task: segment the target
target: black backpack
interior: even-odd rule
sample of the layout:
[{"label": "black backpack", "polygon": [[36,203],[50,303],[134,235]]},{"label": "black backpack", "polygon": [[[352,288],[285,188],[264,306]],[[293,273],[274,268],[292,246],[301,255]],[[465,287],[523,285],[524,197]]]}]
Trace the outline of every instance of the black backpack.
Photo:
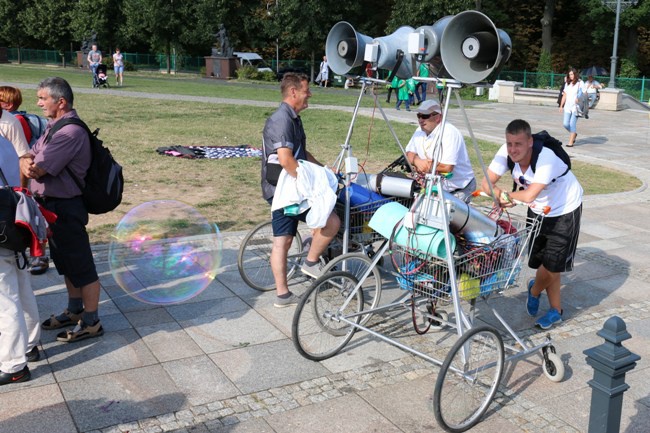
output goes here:
[{"label": "black backpack", "polygon": [[[566,175],[571,169],[571,161],[569,156],[562,146],[562,142],[551,136],[545,129],[532,135],[533,139],[533,150],[530,163],[530,167],[534,174],[536,168],[536,164],[543,147],[551,149],[559,159],[560,159],[567,165],[567,169],[559,177]],[[507,165],[511,173],[514,168],[515,164],[509,156],[507,158]],[[516,191],[516,183],[513,182],[513,191]],[[553,182],[557,179],[556,177]]]},{"label": "black backpack", "polygon": [[89,136],[91,148],[91,162],[85,177],[85,184],[83,188],[79,180],[67,166],[66,170],[82,192],[83,201],[88,212],[92,214],[102,214],[113,210],[121,203],[124,185],[122,168],[113,158],[109,149],[103,146],[103,142],[98,138],[99,128],[91,133],[87,125],[78,118],[68,118],[58,122],[51,128],[45,140],[46,144],[56,132],[65,125],[72,124],[83,127]]},{"label": "black backpack", "polygon": [[[19,269],[25,269],[27,262],[27,258],[25,252],[30,245],[31,241],[31,235],[27,229],[16,224],[16,210],[19,199],[18,195],[8,183],[1,169],[0,170],[0,178],[3,184],[0,188],[0,248],[7,249],[16,253],[16,262]],[[24,264],[20,264],[18,254],[22,256]]]}]

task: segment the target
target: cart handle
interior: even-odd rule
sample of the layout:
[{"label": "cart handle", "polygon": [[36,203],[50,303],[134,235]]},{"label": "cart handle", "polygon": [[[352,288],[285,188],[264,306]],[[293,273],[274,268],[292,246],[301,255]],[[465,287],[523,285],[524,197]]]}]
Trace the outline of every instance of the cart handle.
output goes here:
[{"label": "cart handle", "polygon": [[[527,206],[532,209],[536,209],[537,207],[533,202],[529,203],[518,200],[511,198],[511,201],[515,204],[519,204]],[[474,192],[473,191],[472,196],[476,197],[479,196],[488,197],[492,198],[491,197],[490,195],[480,190],[478,190]],[[547,206],[543,207],[542,211],[544,215],[548,215],[551,211],[551,207],[550,206]]]}]

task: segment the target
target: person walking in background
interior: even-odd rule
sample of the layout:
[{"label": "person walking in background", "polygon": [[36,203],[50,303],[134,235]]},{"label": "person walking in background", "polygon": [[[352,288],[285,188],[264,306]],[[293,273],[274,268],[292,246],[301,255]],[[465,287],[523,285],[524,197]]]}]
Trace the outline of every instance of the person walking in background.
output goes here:
[{"label": "person walking in background", "polygon": [[[417,93],[417,83],[413,77],[411,77],[406,80],[407,84],[407,87],[409,91],[409,101],[411,105],[419,105],[420,101],[419,96]],[[417,97],[417,103],[415,100]]]},{"label": "person walking in background", "polygon": [[124,64],[123,55],[118,47],[113,55],[113,65],[115,74],[116,82],[118,86],[123,86],[123,80]]},{"label": "person walking in background", "polygon": [[566,85],[568,79],[568,75],[565,75],[562,81],[562,83],[560,87],[559,92],[557,99],[557,103],[558,107],[561,107],[563,94],[564,93],[564,89]]},{"label": "person walking in background", "polygon": [[395,109],[399,111],[399,108],[402,104],[402,102],[406,102],[406,111],[411,111],[411,95],[409,95],[409,90],[405,80],[398,79],[397,86],[397,104],[395,104]]},{"label": "person walking in background", "polygon": [[[527,209],[529,219],[542,217],[540,230],[531,247],[528,266],[536,270],[535,278],[529,281],[526,311],[531,316],[537,316],[539,309],[541,292],[546,291],[550,308],[547,313],[534,323],[542,329],[547,329],[562,321],[563,311],[561,301],[561,273],[572,271],[580,229],[583,190],[579,182],[564,161],[557,156],[551,149],[534,144],[530,125],[525,120],[515,119],[506,128],[506,144],[501,146],[488,168],[487,174],[502,207],[511,207],[514,200],[535,204]],[[508,159],[515,163],[510,174],[518,187],[516,192],[509,193],[496,186],[498,180],[510,170]],[[486,193],[490,193],[488,182],[484,178],[481,189]],[[541,217],[545,207],[551,207],[548,215]],[[536,157],[535,171],[531,166],[534,153]]]},{"label": "person walking in background", "polygon": [[[426,97],[428,84],[426,81],[418,81],[416,87],[416,96],[418,100],[418,105],[425,101],[426,101]],[[430,71],[427,63],[421,62],[416,76],[424,78],[429,77]]]},{"label": "person walking in background", "polygon": [[[299,165],[298,160],[306,160],[315,164],[322,166],[306,148],[306,136],[299,114],[308,107],[308,100],[311,96],[308,77],[304,74],[288,73],[283,76],[280,86],[282,97],[282,102],[277,110],[267,119],[263,132],[263,150],[261,180],[263,198],[271,204],[276,194],[276,187],[282,171],[286,171],[291,177],[296,178]],[[298,227],[299,221],[306,221],[310,209],[297,215],[286,214],[282,208],[272,211],[273,242],[270,262],[276,285],[277,296],[274,306],[280,308],[296,305],[300,298],[289,290],[287,282],[287,257]],[[322,271],[320,267],[320,257],[339,230],[340,222],[338,216],[333,211],[327,218],[325,226],[313,230],[310,248],[301,270],[305,274],[317,279]]]},{"label": "person walking in background", "polygon": [[320,64],[319,72],[320,78],[320,86],[325,88],[328,87],[329,69],[328,65],[327,58],[326,56],[323,56],[323,60]]},{"label": "person walking in background", "polygon": [[39,203],[45,208],[55,213],[58,217],[55,223],[50,226],[52,233],[50,245],[50,253],[59,274],[63,276],[68,295],[68,306],[60,315],[53,315],[42,323],[42,328],[48,330],[74,326],[72,331],[68,330],[57,334],[57,341],[74,342],[103,335],[104,331],[98,313],[100,285],[87,231],[88,215],[80,190],[72,176],[83,179],[91,163],[91,146],[90,139],[85,129],[78,125],[67,124],[48,137],[53,126],[66,119],[79,117],[73,106],[74,97],[70,85],[62,78],[54,77],[43,80],[37,88],[38,106],[42,108],[44,115],[51,119],[44,134],[27,154],[20,159],[20,167],[23,174],[30,179],[33,193]]},{"label": "person walking in background", "polygon": [[93,75],[93,88],[95,85],[95,77],[97,73],[97,69],[98,65],[102,62],[103,57],[101,52],[98,48],[96,44],[93,44],[91,50],[88,54],[87,59],[89,65],[89,69],[90,69]]},{"label": "person walking in background", "polygon": [[[40,338],[39,313],[29,274],[26,269],[21,269],[18,264],[16,252],[0,247],[0,385],[23,382],[30,380],[32,375],[26,363],[38,361],[41,355],[37,346]],[[19,167],[19,159],[13,146],[5,139],[0,137],[0,169],[10,186],[18,186],[20,182]]]},{"label": "person walking in background", "polygon": [[567,82],[564,89],[559,110],[563,112],[563,127],[570,133],[569,140],[567,147],[573,147],[577,137],[577,129],[578,109],[579,99],[582,95],[583,83],[578,74],[575,68],[570,68],[567,75]]},{"label": "person walking in background", "polygon": [[394,90],[396,94],[397,92],[398,94],[399,83],[400,79],[396,76],[394,76],[390,84],[387,85],[388,92],[386,102],[390,104],[391,95]]}]

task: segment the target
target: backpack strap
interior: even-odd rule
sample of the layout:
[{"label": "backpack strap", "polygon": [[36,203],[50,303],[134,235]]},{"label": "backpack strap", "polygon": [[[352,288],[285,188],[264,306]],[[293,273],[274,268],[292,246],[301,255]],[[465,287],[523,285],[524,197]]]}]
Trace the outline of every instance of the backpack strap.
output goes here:
[{"label": "backpack strap", "polygon": [[[91,133],[87,125],[81,119],[75,118],[67,118],[59,121],[53,125],[46,136],[45,143],[48,143],[54,135],[58,131],[65,126],[70,124],[77,125],[84,129],[88,135],[90,141],[91,139]],[[70,169],[66,164],[65,169],[71,177],[81,192],[83,190],[83,186],[81,182],[77,177]]]}]

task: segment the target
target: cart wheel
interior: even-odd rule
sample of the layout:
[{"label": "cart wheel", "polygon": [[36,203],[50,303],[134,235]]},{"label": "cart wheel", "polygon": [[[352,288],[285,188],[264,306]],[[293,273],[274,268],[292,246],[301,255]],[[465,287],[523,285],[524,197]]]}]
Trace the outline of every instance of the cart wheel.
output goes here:
[{"label": "cart wheel", "polygon": [[[330,272],[318,278],[304,295],[295,310],[292,325],[292,340],[297,351],[305,358],[316,361],[327,359],[338,353],[350,340],[354,334],[356,327],[341,321],[340,317],[363,311],[363,294],[362,290],[353,291],[358,282],[354,275],[344,272]],[[357,316],[349,319],[355,323],[359,323],[361,316]],[[349,300],[343,311],[343,304]]]},{"label": "cart wheel", "polygon": [[554,382],[560,382],[563,380],[565,372],[565,368],[563,363],[559,355],[552,351],[547,351],[544,355],[544,359],[542,365],[543,371],[547,378]]},{"label": "cart wheel", "polygon": [[[324,273],[335,271],[344,271],[353,274],[359,281],[373,261],[363,253],[349,253],[337,257],[331,260],[324,268]],[[363,281],[362,285],[364,304],[364,311],[378,307],[380,301],[382,286],[382,282],[381,273],[378,267],[374,267],[368,277]],[[368,314],[362,317],[361,324],[366,324],[372,315]]]},{"label": "cart wheel", "polygon": [[[260,224],[253,228],[245,237],[240,246],[237,258],[237,263],[239,272],[243,280],[251,287],[257,290],[264,291],[275,290],[275,283],[271,269],[270,262],[270,258],[273,241],[273,235],[271,221]],[[289,280],[301,266],[301,261],[303,248],[301,234],[297,232],[288,254],[287,271],[287,279]]]},{"label": "cart wheel", "polygon": [[504,351],[502,337],[494,328],[483,326],[470,329],[458,339],[451,349],[442,366],[437,378],[433,398],[433,406],[435,418],[442,428],[449,432],[463,432],[471,428],[479,422],[481,417],[486,411],[496,392],[503,373],[504,359]]},{"label": "cart wheel", "polygon": [[446,327],[446,323],[449,319],[449,315],[445,310],[441,310],[437,309],[433,314],[434,317],[438,317],[440,320],[429,319],[431,324],[430,330],[435,331],[440,331]]}]

